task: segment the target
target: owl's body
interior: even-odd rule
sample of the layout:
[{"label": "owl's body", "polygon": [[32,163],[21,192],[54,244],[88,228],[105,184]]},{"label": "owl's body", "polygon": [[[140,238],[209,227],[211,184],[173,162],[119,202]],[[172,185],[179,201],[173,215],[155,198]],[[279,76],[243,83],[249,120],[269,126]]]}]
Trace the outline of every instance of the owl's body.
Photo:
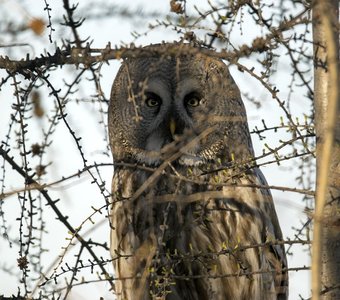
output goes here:
[{"label": "owl's body", "polygon": [[[111,148],[116,165],[112,186],[113,196],[111,247],[117,280],[116,291],[118,299],[203,299],[287,299],[287,275],[282,269],[286,268],[286,260],[283,246],[275,244],[282,236],[269,190],[265,188],[266,182],[260,170],[251,166],[253,151],[244,108],[238,89],[223,62],[198,53],[197,49],[184,44],[152,46],[159,50],[172,46],[172,51],[152,56],[129,59],[124,62],[113,86],[109,111],[109,128]],[[273,245],[262,245],[266,242]]]}]

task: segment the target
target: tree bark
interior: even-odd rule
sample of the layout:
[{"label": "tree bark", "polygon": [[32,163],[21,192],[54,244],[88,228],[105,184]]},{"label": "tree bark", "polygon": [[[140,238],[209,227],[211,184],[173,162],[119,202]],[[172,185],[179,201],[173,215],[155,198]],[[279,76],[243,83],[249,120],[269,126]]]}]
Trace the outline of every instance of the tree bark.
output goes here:
[{"label": "tree bark", "polygon": [[315,207],[312,258],[312,288],[313,300],[322,299],[340,299],[340,129],[339,66],[339,0],[315,0],[313,4],[313,30],[314,52],[314,92],[315,120],[317,143],[316,151],[317,163],[316,198]]}]

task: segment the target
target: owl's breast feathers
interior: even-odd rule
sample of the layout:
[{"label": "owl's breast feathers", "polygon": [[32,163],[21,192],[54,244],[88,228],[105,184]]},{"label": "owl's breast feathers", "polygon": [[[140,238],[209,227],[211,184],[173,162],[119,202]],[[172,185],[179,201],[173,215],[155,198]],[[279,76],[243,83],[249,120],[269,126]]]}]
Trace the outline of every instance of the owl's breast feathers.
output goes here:
[{"label": "owl's breast feathers", "polygon": [[266,184],[259,169],[237,177],[224,170],[199,176],[202,170],[181,166],[171,166],[166,169],[136,198],[135,193],[153,173],[143,170],[122,167],[116,170],[113,181],[113,200],[111,246],[116,271],[121,280],[117,280],[117,292],[120,299],[179,299],[286,299],[288,294],[288,277],[285,271],[287,264],[283,245],[275,243],[283,239],[269,190],[261,188]]}]

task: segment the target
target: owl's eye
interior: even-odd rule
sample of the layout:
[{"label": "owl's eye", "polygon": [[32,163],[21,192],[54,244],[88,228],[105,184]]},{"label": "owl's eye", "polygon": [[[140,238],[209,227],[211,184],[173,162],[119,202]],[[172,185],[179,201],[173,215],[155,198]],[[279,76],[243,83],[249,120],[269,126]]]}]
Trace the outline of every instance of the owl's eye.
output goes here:
[{"label": "owl's eye", "polygon": [[194,107],[198,106],[200,102],[199,99],[195,98],[192,98],[190,99],[185,103],[189,106]]},{"label": "owl's eye", "polygon": [[149,107],[158,107],[160,106],[162,102],[160,97],[157,95],[153,93],[147,93],[146,95],[145,104]]},{"label": "owl's eye", "polygon": [[187,107],[196,107],[200,105],[200,97],[197,93],[193,92],[194,93],[190,93],[184,97],[184,102]]}]

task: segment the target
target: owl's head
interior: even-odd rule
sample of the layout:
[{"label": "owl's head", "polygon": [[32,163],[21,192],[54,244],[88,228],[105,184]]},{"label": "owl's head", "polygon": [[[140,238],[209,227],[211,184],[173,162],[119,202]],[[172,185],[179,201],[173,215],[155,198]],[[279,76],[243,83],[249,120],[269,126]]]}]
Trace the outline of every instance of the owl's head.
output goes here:
[{"label": "owl's head", "polygon": [[[136,161],[147,164],[158,165],[170,152],[179,151],[178,162],[187,165],[193,165],[213,160],[228,161],[233,157],[243,157],[252,155],[252,147],[247,124],[245,109],[238,88],[223,61],[200,53],[199,48],[195,48],[185,44],[164,44],[145,47],[141,55],[124,60],[113,84],[109,109],[109,122],[108,122],[110,141],[113,156],[116,161]],[[144,53],[149,49],[149,55]]]}]

